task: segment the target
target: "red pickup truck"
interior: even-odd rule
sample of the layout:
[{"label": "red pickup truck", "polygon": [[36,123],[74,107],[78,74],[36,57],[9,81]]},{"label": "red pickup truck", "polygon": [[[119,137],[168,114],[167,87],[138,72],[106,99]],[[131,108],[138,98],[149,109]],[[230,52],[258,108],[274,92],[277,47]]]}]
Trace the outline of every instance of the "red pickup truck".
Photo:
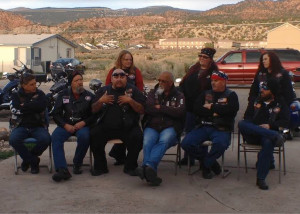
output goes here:
[{"label": "red pickup truck", "polygon": [[224,72],[228,75],[229,79],[229,83],[250,84],[253,80],[258,68],[259,60],[261,54],[267,51],[272,51],[276,53],[280,59],[283,66],[287,71],[293,72],[294,76],[294,82],[300,82],[300,51],[293,49],[241,49],[237,50],[230,51],[221,56],[216,62],[219,68],[219,70]]}]

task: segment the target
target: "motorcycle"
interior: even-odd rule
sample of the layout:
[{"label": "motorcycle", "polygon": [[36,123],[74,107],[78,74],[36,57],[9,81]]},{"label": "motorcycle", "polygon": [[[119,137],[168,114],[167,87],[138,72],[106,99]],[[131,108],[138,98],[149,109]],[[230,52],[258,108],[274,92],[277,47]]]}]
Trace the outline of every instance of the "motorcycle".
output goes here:
[{"label": "motorcycle", "polygon": [[[3,75],[4,78],[9,80],[9,81],[3,88],[2,90],[0,87],[0,110],[6,109],[7,111],[10,107],[9,105],[11,98],[11,96],[13,92],[18,90],[21,75],[22,75],[26,73],[32,73],[32,70],[27,67],[26,65],[21,62],[22,64],[21,69],[12,68],[16,71],[13,73],[9,73],[5,72]],[[46,82],[46,74],[38,74],[40,75],[34,75],[36,76],[36,80],[40,85],[41,83],[42,82]]]}]

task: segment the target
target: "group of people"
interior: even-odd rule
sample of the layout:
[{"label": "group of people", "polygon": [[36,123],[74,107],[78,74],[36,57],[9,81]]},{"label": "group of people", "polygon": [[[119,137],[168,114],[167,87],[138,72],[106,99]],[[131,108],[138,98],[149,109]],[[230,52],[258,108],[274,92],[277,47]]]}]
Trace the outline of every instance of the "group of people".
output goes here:
[{"label": "group of people", "polygon": [[[141,71],[134,66],[132,54],[125,50],[121,51],[114,67],[110,70],[106,80],[106,85],[94,94],[83,88],[83,75],[75,70],[68,78],[70,86],[60,94],[55,104],[53,118],[57,126],[50,137],[48,130],[46,114],[47,98],[41,90],[37,89],[34,75],[28,74],[22,76],[19,91],[13,94],[11,105],[12,118],[10,122],[12,130],[9,141],[11,146],[17,151],[23,160],[21,168],[24,172],[31,168],[31,173],[35,174],[39,172],[39,157],[52,143],[54,163],[56,171],[52,178],[57,182],[70,179],[72,176],[68,169],[64,151],[64,144],[70,136],[77,136],[77,145],[73,161],[73,174],[81,174],[83,161],[89,147],[92,151],[94,160],[91,176],[99,176],[109,172],[106,156],[105,147],[108,141],[114,139],[119,139],[124,143],[114,145],[108,155],[116,159],[115,165],[124,165],[123,172],[131,176],[137,176],[148,183],[157,186],[161,184],[162,180],[157,173],[159,163],[167,150],[178,143],[183,132],[185,134],[181,144],[186,156],[181,160],[181,164],[186,164],[189,155],[192,165],[198,159],[201,165],[203,178],[210,179],[222,172],[217,160],[229,146],[231,141],[231,134],[234,129],[235,117],[239,109],[239,103],[237,94],[225,86],[228,79],[226,74],[219,70],[213,59],[216,50],[212,48],[203,48],[199,54],[199,61],[189,69],[181,82],[179,87],[175,87],[173,73],[168,71],[161,72],[157,79],[157,85],[145,96],[143,92],[143,80]],[[249,94],[249,103],[243,120],[238,123],[240,131],[247,142],[262,144],[262,151],[258,154],[257,171],[257,185],[262,189],[268,189],[265,179],[273,164],[273,150],[275,146],[281,146],[285,139],[278,131],[289,126],[289,112],[287,107],[294,98],[289,95],[292,88],[287,72],[283,69],[277,56],[273,53],[267,52],[261,56],[260,64]],[[37,140],[36,146],[29,151],[24,144],[24,139],[32,137]],[[138,155],[143,148],[143,163],[138,167]],[[209,152],[207,147],[201,145],[208,140],[213,142]]]}]

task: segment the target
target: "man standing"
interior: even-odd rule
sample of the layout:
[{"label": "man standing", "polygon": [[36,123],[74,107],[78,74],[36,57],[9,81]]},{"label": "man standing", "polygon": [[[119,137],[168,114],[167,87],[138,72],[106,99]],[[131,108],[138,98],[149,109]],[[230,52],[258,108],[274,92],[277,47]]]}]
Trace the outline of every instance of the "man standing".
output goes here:
[{"label": "man standing", "polygon": [[108,172],[106,156],[105,151],[105,147],[108,141],[112,139],[121,139],[125,145],[128,152],[125,161],[123,172],[132,176],[137,176],[135,170],[137,166],[137,161],[139,153],[142,148],[143,135],[139,123],[140,114],[144,114],[144,106],[145,98],[141,92],[134,86],[130,84],[127,84],[127,74],[121,69],[115,69],[112,73],[111,84],[101,88],[97,93],[92,106],[92,111],[99,114],[98,124],[91,131],[91,146],[94,157],[94,169],[90,172],[94,176],[98,176]]},{"label": "man standing", "polygon": [[268,186],[265,181],[265,179],[269,171],[270,167],[270,163],[272,162],[273,152],[275,146],[282,146],[285,140],[283,136],[278,130],[286,128],[289,126],[289,116],[290,118],[289,110],[283,98],[279,96],[279,89],[280,89],[278,81],[274,78],[271,78],[267,80],[267,82],[262,84],[259,99],[255,100],[254,105],[248,105],[244,116],[244,120],[240,121],[238,125],[240,131],[247,143],[252,144],[258,144],[262,146],[262,150],[258,153],[257,172],[257,181],[256,183],[259,188],[263,190],[267,190]]},{"label": "man standing", "polygon": [[53,117],[58,126],[54,131],[52,135],[52,140],[53,154],[56,172],[52,177],[54,181],[58,182],[63,179],[68,180],[71,176],[68,170],[64,152],[64,143],[69,137],[73,135],[77,137],[77,145],[73,162],[73,174],[82,174],[81,166],[89,146],[90,136],[89,125],[93,123],[94,119],[91,110],[91,106],[94,95],[83,88],[83,78],[81,73],[75,71],[68,77],[68,81],[71,86],[70,88],[66,89],[61,93],[56,102]]},{"label": "man standing", "polygon": [[[231,137],[231,133],[234,127],[234,119],[239,109],[239,104],[237,94],[226,87],[226,82],[228,78],[226,74],[220,71],[214,71],[211,76],[211,80],[212,90],[205,91],[196,99],[194,106],[194,112],[198,119],[198,127],[194,129],[186,135],[182,142],[182,147],[190,156],[198,159],[201,161],[203,168],[203,177],[210,180],[213,176],[212,171],[217,175],[221,173],[221,169],[217,159],[222,156],[230,144]],[[209,152],[206,146],[202,146],[203,142],[210,140],[213,143]]]},{"label": "man standing", "polygon": [[162,72],[158,79],[159,83],[155,87],[153,91],[151,91],[147,98],[145,110],[146,115],[145,116],[146,120],[145,123],[143,147],[144,158],[142,167],[137,170],[138,173],[141,179],[145,179],[152,185],[159,185],[163,179],[157,177],[157,167],[165,153],[169,148],[177,144],[183,127],[183,122],[185,114],[185,103],[183,94],[176,89],[174,85],[174,77],[172,73],[168,72]]}]

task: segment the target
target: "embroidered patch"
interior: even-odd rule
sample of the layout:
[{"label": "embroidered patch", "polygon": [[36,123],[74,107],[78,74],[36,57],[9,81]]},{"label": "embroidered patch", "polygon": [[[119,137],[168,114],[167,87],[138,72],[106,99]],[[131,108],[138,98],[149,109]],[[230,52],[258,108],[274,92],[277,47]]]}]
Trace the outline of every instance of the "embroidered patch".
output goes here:
[{"label": "embroidered patch", "polygon": [[274,114],[275,113],[279,113],[280,112],[280,108],[278,107],[277,107],[273,109]]},{"label": "embroidered patch", "polygon": [[85,99],[86,101],[90,101],[91,100],[91,96],[86,96]]}]

